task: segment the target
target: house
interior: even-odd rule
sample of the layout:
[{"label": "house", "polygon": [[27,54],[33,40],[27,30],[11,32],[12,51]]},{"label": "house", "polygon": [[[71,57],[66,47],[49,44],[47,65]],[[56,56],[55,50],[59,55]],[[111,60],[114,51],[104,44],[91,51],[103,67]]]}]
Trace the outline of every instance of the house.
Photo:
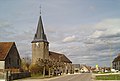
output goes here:
[{"label": "house", "polygon": [[20,63],[21,63],[20,57],[16,46],[15,42],[0,42],[0,69],[1,71],[6,70],[19,69],[21,65]]},{"label": "house", "polygon": [[98,72],[103,73],[105,73],[110,72],[111,68],[109,67],[96,67],[98,68],[92,67],[91,70],[91,72],[96,73],[100,73]]},{"label": "house", "polygon": [[91,71],[91,67],[86,65],[81,65],[80,72],[83,73],[90,73]]},{"label": "house", "polygon": [[57,69],[63,73],[67,73],[65,74],[71,73],[72,69],[72,62],[63,54],[58,53],[54,52],[51,52],[50,50],[49,54],[49,58],[52,62],[53,61],[57,63],[57,67],[53,68],[56,69]]},{"label": "house", "polygon": [[101,72],[106,72],[104,73],[111,72],[111,67],[104,67],[102,68],[101,66]]},{"label": "house", "polygon": [[80,73],[80,64],[73,64],[74,69],[74,73]]},{"label": "house", "polygon": [[118,56],[113,60],[112,64],[112,68],[116,70],[120,71],[120,54],[118,54]]}]

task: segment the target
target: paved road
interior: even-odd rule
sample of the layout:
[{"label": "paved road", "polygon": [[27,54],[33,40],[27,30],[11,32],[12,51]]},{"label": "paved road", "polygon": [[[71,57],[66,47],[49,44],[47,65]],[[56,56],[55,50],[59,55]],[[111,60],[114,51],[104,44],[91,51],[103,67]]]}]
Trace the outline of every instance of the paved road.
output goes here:
[{"label": "paved road", "polygon": [[92,81],[91,78],[92,74],[88,73],[84,73],[82,74],[78,74],[70,75],[58,78],[49,80],[47,81]]},{"label": "paved road", "polygon": [[91,80],[92,74],[90,73],[84,73],[82,74],[75,74],[65,75],[53,78],[45,79],[23,79],[21,80],[22,79],[18,80],[14,80],[17,81],[93,81]]}]

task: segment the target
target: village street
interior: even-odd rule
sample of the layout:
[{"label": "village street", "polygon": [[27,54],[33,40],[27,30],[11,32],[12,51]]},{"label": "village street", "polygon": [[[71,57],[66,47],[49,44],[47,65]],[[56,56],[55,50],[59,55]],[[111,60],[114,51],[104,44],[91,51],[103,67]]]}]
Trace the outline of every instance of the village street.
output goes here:
[{"label": "village street", "polygon": [[82,74],[78,74],[70,75],[63,77],[50,80],[47,81],[91,81],[91,76],[93,76],[89,73],[84,73]]},{"label": "village street", "polygon": [[92,74],[88,73],[84,73],[82,74],[75,74],[69,75],[65,75],[58,77],[47,79],[28,79],[22,80],[24,79],[20,80],[14,80],[17,81],[93,81],[91,80]]}]

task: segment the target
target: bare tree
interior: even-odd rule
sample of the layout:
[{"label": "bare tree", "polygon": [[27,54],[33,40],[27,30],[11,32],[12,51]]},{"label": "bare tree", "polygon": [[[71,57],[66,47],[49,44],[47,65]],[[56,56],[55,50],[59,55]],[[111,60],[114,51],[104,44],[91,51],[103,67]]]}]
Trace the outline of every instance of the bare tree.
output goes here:
[{"label": "bare tree", "polygon": [[21,67],[23,71],[29,71],[29,67],[31,63],[31,59],[29,57],[25,57],[21,59]]},{"label": "bare tree", "polygon": [[52,66],[50,61],[47,59],[40,59],[35,63],[39,65],[39,67],[43,67],[43,77],[45,77],[45,73],[46,67],[51,67]]}]

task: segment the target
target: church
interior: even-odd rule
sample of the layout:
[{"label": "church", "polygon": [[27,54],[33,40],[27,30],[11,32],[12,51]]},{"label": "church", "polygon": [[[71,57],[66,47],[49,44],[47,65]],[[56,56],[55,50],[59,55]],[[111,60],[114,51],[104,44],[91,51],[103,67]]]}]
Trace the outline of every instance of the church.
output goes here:
[{"label": "church", "polygon": [[49,41],[48,43],[47,38],[44,31],[42,20],[41,16],[40,15],[39,19],[36,33],[35,34],[33,41],[31,42],[32,44],[32,62],[33,64],[36,63],[37,60],[42,59],[49,59]]},{"label": "church", "polygon": [[[64,73],[70,73],[70,72],[72,69],[72,62],[63,54],[58,53],[50,51],[49,50],[49,43],[47,39],[46,34],[45,35],[43,24],[41,15],[40,14],[39,18],[36,32],[34,36],[34,38],[31,43],[32,43],[32,64],[35,64],[39,59],[46,60],[52,60],[53,62],[53,60],[58,62],[62,62],[64,64],[64,68],[62,68]],[[60,70],[60,65],[59,68]]]}]

